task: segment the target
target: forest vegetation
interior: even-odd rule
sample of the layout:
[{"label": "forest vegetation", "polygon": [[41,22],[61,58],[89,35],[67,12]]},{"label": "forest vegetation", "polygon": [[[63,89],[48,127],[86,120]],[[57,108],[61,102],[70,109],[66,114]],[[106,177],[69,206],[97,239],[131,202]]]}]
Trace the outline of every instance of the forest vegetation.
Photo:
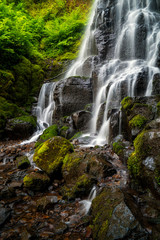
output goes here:
[{"label": "forest vegetation", "polygon": [[0,129],[4,125],[7,118],[17,117],[18,115],[27,114],[30,112],[34,97],[38,95],[38,92],[45,78],[56,76],[68,62],[76,57],[88,17],[89,10],[91,5],[91,0],[6,0],[0,0]]}]

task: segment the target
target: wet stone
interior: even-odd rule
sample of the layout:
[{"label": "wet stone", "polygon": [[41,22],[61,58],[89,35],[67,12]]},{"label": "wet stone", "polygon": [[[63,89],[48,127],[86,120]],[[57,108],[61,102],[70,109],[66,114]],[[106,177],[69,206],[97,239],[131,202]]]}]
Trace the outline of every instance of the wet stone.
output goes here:
[{"label": "wet stone", "polygon": [[63,234],[67,229],[68,228],[66,224],[62,222],[59,222],[55,227],[54,231],[55,229],[55,234]]},{"label": "wet stone", "polygon": [[108,238],[106,238],[111,240],[124,238],[129,232],[130,230],[135,228],[138,224],[138,223],[135,219],[135,218],[129,209],[124,202],[122,202],[114,209],[112,217],[110,221],[110,223],[107,235]]}]

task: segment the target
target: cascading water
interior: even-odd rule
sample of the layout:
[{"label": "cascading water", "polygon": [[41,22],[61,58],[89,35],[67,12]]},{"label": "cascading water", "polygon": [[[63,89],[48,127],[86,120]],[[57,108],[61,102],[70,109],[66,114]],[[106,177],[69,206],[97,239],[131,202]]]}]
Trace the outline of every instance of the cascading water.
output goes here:
[{"label": "cascading water", "polygon": [[37,140],[39,136],[43,133],[44,130],[52,124],[52,116],[55,109],[55,104],[53,96],[54,96],[54,91],[56,87],[56,82],[50,82],[52,83],[47,83],[43,84],[39,94],[38,101],[37,105],[35,109],[35,114],[37,118],[37,130],[34,134],[30,139],[23,142],[20,144],[25,144],[33,142]]},{"label": "cascading water", "polygon": [[[94,76],[94,73],[97,72],[97,87],[90,133],[97,133],[97,135],[91,144],[96,145],[94,144],[102,145],[109,141],[110,117],[109,110],[114,109],[119,109],[121,100],[127,96],[149,96],[153,94],[153,81],[155,74],[159,74],[160,70],[158,61],[160,49],[160,4],[159,0],[119,0],[115,1],[105,0],[96,0],[93,9],[84,40],[81,47],[79,56],[76,62],[71,67],[65,77],[67,77],[75,75],[88,76],[88,72],[82,71],[87,67],[88,59],[94,59],[96,54],[98,58],[98,63],[96,67],[93,63],[89,76]],[[100,128],[98,126],[99,116],[102,111],[103,108],[103,117]],[[91,42],[91,48],[87,45]],[[100,33],[105,32],[105,36]]]}]

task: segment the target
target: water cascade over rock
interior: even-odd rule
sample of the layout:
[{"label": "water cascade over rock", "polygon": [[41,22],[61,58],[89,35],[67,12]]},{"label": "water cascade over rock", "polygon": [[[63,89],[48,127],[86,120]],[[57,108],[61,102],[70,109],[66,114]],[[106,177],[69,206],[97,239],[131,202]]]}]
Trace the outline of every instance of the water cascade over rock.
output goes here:
[{"label": "water cascade over rock", "polygon": [[87,76],[92,76],[93,86],[94,103],[93,112],[93,116],[90,133],[97,133],[96,137],[92,142],[93,145],[97,144],[102,145],[109,140],[110,118],[111,113],[115,110],[119,110],[121,100],[127,96],[149,96],[155,93],[155,87],[160,78],[160,70],[159,62],[160,54],[159,50],[160,44],[160,5],[159,1],[153,0],[145,0],[141,1],[133,0],[120,0],[116,1],[104,0],[96,0],[93,9],[84,40],[81,47],[79,57],[67,72],[66,77],[75,75],[89,77]]}]

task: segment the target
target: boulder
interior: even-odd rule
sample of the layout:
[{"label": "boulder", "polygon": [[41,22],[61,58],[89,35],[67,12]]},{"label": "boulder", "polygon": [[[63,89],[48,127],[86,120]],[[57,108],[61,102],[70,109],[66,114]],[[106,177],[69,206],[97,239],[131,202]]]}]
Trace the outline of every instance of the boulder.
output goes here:
[{"label": "boulder", "polygon": [[24,186],[26,188],[35,192],[38,191],[45,191],[48,186],[50,182],[50,179],[46,174],[38,172],[33,172],[25,176],[23,180]]},{"label": "boulder", "polygon": [[6,137],[8,137],[10,139],[25,139],[31,136],[36,128],[36,121],[35,117],[31,116],[21,116],[23,117],[19,117],[12,119],[8,120],[7,125],[6,123],[5,131]]},{"label": "boulder", "polygon": [[69,141],[62,137],[58,136],[49,139],[42,144],[37,148],[36,147],[35,153],[33,157],[33,160],[39,168],[45,172],[50,176],[55,177],[60,177],[61,175],[61,168],[63,163],[63,159],[64,159],[66,154],[70,152],[73,152],[73,147]]},{"label": "boulder", "polygon": [[30,161],[29,161],[27,156],[21,156],[16,158],[17,163],[17,167],[20,169],[25,169],[29,167],[30,165]]}]

